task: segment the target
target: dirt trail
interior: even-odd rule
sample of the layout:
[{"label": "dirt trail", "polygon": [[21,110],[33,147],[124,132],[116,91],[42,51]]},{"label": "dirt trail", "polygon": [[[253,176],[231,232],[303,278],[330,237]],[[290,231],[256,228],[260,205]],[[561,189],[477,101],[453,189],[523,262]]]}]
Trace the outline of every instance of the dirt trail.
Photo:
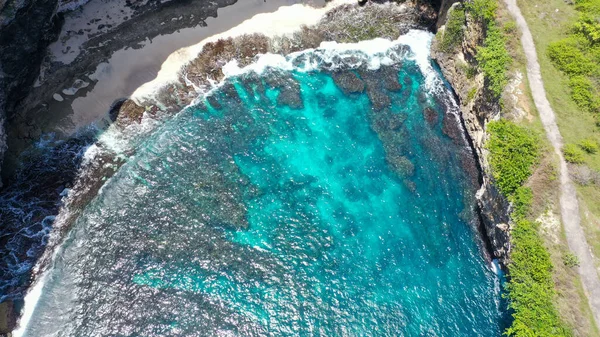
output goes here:
[{"label": "dirt trail", "polygon": [[548,138],[553,146],[556,153],[560,159],[560,206],[563,225],[565,229],[568,246],[579,258],[580,264],[578,271],[581,278],[584,290],[588,298],[589,304],[596,322],[596,325],[600,327],[600,280],[587,242],[581,224],[578,200],[575,187],[569,176],[566,163],[561,151],[563,140],[556,123],[555,115],[546,96],[533,39],[527,24],[515,0],[504,0],[511,14],[515,19],[522,34],[521,42],[527,59],[527,72],[529,83],[535,103]]}]

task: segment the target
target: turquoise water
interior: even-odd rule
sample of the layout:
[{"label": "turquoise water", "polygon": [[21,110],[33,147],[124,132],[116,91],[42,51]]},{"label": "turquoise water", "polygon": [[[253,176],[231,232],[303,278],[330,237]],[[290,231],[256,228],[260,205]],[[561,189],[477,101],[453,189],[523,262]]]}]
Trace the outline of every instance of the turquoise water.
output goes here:
[{"label": "turquoise water", "polygon": [[[435,92],[425,86],[422,71],[414,61],[406,59],[374,71],[361,64],[336,70],[290,71],[268,70],[260,75],[249,73],[230,78],[207,98],[180,113],[144,142],[138,152],[103,189],[80,217],[57,259],[28,329],[29,336],[178,336],[252,335],[304,336],[500,336],[505,318],[498,277],[490,269],[477,234],[477,216],[473,209],[477,177],[473,175],[474,161],[454,114],[450,95],[439,86]],[[362,91],[342,83],[344,78],[360,79]]]}]

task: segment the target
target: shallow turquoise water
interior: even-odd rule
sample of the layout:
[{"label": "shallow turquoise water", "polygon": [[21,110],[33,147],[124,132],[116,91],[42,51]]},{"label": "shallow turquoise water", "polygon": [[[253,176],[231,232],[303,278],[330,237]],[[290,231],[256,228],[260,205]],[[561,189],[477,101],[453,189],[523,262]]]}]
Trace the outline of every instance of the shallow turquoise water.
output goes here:
[{"label": "shallow turquoise water", "polygon": [[460,125],[451,113],[451,98],[445,90],[427,91],[421,71],[413,61],[405,60],[375,72],[362,66],[335,72],[361,77],[367,88],[361,92],[344,92],[329,71],[268,71],[260,76],[251,73],[231,78],[208,99],[180,113],[149,138],[80,217],[57,260],[28,331],[28,335],[85,336],[182,336],[247,335],[306,336],[500,336],[506,316],[501,302],[499,280],[487,265],[476,229],[473,195],[477,177],[471,176],[474,162],[466,141],[457,135]]}]

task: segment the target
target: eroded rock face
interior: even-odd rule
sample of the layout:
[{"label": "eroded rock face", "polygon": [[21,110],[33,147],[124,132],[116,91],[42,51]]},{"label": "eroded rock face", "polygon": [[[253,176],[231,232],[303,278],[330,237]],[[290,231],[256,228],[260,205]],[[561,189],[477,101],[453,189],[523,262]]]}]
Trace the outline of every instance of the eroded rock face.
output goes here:
[{"label": "eroded rock face", "polygon": [[[489,240],[494,257],[500,261],[501,265],[506,266],[508,262],[510,249],[510,205],[494,184],[490,166],[487,157],[488,153],[484,145],[486,138],[486,124],[499,116],[500,110],[498,105],[490,102],[494,102],[485,91],[483,74],[476,73],[474,56],[477,48],[481,44],[484,37],[482,24],[467,14],[467,19],[464,31],[464,37],[460,46],[453,51],[445,52],[440,49],[435,38],[432,47],[432,57],[439,65],[445,78],[451,85],[459,100],[464,124],[475,151],[482,174],[482,183],[477,195],[477,200],[480,211],[485,233]],[[443,1],[444,6],[454,3],[449,10],[453,10],[461,4],[451,0]],[[443,34],[446,12],[441,17],[439,34]],[[455,131],[446,127],[445,132],[455,135]],[[443,124],[451,127],[453,123]]]}]

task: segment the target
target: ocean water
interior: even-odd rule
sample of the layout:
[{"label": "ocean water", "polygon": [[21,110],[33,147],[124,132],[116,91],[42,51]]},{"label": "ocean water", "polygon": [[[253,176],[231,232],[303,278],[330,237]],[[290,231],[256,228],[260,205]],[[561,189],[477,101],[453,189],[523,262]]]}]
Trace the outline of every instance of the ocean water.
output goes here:
[{"label": "ocean water", "polygon": [[422,33],[413,46],[390,42],[374,54],[347,46],[299,53],[289,57],[265,56],[265,60],[279,60],[241,70],[229,65],[229,76],[221,85],[156,130],[86,208],[56,256],[26,331],[27,336],[501,336],[506,317],[499,278],[491,269],[478,234],[474,198],[477,181],[475,162],[461,129],[453,99],[437,72],[415,50],[427,45],[432,36]]}]

